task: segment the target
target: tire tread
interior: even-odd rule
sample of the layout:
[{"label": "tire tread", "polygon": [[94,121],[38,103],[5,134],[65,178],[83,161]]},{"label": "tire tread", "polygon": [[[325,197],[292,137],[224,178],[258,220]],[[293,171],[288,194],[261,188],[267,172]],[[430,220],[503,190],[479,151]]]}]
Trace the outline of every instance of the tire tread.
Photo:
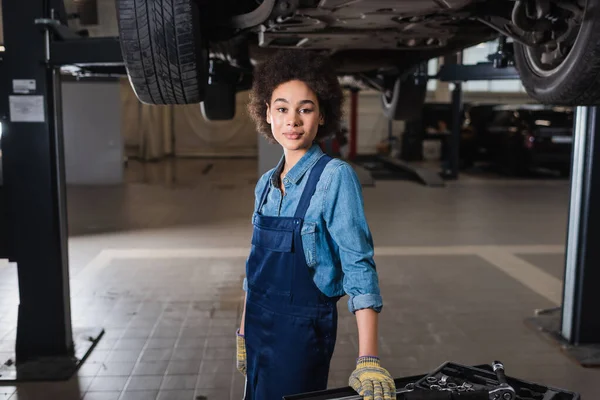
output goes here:
[{"label": "tire tread", "polygon": [[198,103],[203,100],[206,62],[202,53],[197,51],[201,40],[196,34],[198,21],[194,19],[192,0],[117,0],[117,12],[122,53],[131,84],[139,100],[148,104],[189,104]]}]

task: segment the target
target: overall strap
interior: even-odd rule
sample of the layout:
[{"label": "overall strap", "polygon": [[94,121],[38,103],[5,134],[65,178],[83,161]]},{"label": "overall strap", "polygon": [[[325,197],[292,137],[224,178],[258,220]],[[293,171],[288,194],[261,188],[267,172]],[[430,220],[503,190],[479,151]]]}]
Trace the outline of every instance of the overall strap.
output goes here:
[{"label": "overall strap", "polygon": [[294,217],[303,219],[309,206],[312,197],[316,189],[317,184],[319,180],[324,169],[328,162],[332,160],[332,157],[324,154],[317,162],[311,171],[295,213]]},{"label": "overall strap", "polygon": [[260,213],[261,208],[263,207],[266,201],[268,192],[269,192],[270,186],[271,178],[270,176],[266,183],[261,196],[261,199],[258,205],[256,212],[259,213]]}]

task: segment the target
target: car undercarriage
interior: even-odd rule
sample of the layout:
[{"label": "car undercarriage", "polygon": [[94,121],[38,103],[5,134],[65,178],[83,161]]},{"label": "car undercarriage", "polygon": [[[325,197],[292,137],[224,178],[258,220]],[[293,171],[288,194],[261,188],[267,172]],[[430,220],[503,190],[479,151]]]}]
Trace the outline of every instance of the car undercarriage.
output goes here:
[{"label": "car undercarriage", "polygon": [[[232,98],[236,92],[251,87],[253,67],[280,49],[323,52],[331,58],[340,76],[349,76],[357,83],[382,92],[382,104],[386,107],[385,97],[391,98],[399,90],[423,99],[426,80],[412,84],[412,75],[430,59],[455,54],[468,47],[499,37],[509,38],[509,44],[500,48],[502,61],[499,66],[515,63],[529,95],[540,102],[570,105],[595,103],[600,97],[600,86],[589,85],[590,79],[596,82],[594,68],[600,61],[592,61],[589,69],[580,60],[597,49],[600,19],[594,6],[599,0],[384,0],[372,1],[350,0],[298,0],[228,1],[180,0],[176,6],[172,0],[117,0],[120,32],[124,59],[133,87],[141,101],[154,104],[202,103],[207,119],[228,119],[233,113],[221,113],[225,96]],[[386,113],[390,118],[403,119],[411,116],[396,109]]]}]

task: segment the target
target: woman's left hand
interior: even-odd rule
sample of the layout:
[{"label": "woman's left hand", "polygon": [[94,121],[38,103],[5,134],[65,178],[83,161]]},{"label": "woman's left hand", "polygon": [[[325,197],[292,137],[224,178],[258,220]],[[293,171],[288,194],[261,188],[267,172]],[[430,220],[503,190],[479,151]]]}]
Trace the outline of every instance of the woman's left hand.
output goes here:
[{"label": "woman's left hand", "polygon": [[358,357],[356,368],[349,378],[349,385],[360,395],[366,400],[394,400],[396,397],[396,390],[394,380],[386,369],[382,368],[378,357],[366,356]]}]

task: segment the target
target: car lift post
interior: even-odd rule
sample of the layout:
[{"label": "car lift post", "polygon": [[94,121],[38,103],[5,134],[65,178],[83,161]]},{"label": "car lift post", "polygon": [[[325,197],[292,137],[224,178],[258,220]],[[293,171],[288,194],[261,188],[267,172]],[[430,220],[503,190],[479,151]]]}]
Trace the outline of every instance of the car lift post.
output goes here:
[{"label": "car lift post", "polygon": [[0,380],[64,380],[70,377],[98,339],[95,335],[85,332],[80,344],[73,333],[71,319],[65,177],[61,114],[60,79],[59,68],[50,64],[52,34],[34,22],[40,18],[53,19],[54,11],[47,0],[28,1],[27,6],[18,1],[4,1],[3,8],[5,51],[1,65],[0,84],[3,94],[0,98],[0,116],[3,126],[2,148],[3,154],[3,180],[7,207],[10,213],[9,227],[13,240],[12,254],[17,265],[19,290],[18,320],[15,353],[16,368],[0,368]]},{"label": "car lift post", "polygon": [[[572,163],[570,208],[568,224],[566,256],[561,323],[561,334],[570,344],[579,345],[600,344],[600,321],[596,304],[599,299],[597,285],[600,280],[600,248],[597,243],[600,236],[600,167],[600,107],[578,107],[576,114]],[[600,363],[600,358],[595,362]]]},{"label": "car lift post", "polygon": [[600,236],[600,153],[600,106],[592,107],[577,107],[574,127],[569,212],[566,244],[562,307],[546,310],[537,310],[535,316],[525,320],[537,330],[541,331],[560,345],[562,350],[585,367],[600,367],[600,320],[598,316],[597,302],[600,296],[597,288],[600,281],[600,248],[597,243]]},{"label": "car lift post", "polygon": [[[455,76],[456,80],[450,82],[454,85],[451,98],[451,113],[452,117],[450,135],[447,139],[446,154],[446,158],[442,164],[441,176],[445,179],[453,180],[458,179],[459,175],[460,147],[460,129],[461,115],[463,106],[462,93],[462,82]],[[447,68],[452,67],[456,67],[461,64],[462,56],[461,52],[444,57],[444,63],[443,67]]]},{"label": "car lift post", "polygon": [[446,179],[458,179],[460,166],[460,149],[461,127],[463,103],[462,82],[455,82],[452,92],[452,121],[451,134],[449,140],[447,159],[442,172],[442,176]]}]

